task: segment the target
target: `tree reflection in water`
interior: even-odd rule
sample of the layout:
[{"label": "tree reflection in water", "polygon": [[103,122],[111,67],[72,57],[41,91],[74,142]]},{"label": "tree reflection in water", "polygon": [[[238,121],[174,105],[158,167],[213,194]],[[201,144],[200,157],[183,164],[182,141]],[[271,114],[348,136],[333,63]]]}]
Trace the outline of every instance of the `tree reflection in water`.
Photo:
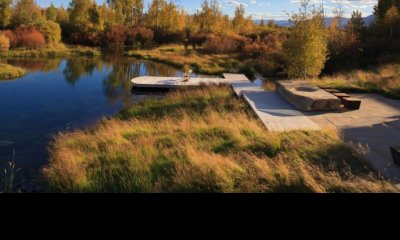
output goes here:
[{"label": "tree reflection in water", "polygon": [[101,71],[103,67],[102,59],[100,58],[75,58],[71,59],[68,59],[66,65],[66,66],[63,71],[64,76],[66,81],[73,86],[85,75],[89,75],[92,76],[95,70]]}]

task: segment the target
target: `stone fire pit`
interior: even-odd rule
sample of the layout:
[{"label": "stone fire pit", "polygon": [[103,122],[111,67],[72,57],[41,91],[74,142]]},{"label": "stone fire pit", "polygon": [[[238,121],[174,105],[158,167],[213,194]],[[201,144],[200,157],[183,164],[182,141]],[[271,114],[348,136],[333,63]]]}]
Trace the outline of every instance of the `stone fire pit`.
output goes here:
[{"label": "stone fire pit", "polygon": [[325,91],[304,81],[277,81],[277,90],[282,97],[291,104],[298,109],[304,111],[328,111],[339,110],[341,106],[341,100],[332,94]]}]

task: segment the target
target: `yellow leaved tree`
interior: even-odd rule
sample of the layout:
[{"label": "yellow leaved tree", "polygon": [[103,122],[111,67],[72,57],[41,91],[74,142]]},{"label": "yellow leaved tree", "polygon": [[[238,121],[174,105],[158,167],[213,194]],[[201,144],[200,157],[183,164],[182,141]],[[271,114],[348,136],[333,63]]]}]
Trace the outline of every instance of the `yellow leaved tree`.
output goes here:
[{"label": "yellow leaved tree", "polygon": [[285,45],[285,48],[287,56],[287,71],[290,78],[301,78],[305,79],[309,77],[317,77],[321,72],[327,59],[328,52],[327,47],[327,36],[323,19],[323,15],[321,10],[317,10],[314,6],[309,5],[310,0],[301,0],[301,8],[299,12],[291,15],[291,21],[293,24],[288,40]]}]

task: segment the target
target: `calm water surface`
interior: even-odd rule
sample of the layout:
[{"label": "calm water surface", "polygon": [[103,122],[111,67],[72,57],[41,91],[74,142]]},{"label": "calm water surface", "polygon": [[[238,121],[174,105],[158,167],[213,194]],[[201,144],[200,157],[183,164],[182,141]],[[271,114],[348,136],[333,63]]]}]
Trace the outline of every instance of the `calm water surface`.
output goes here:
[{"label": "calm water surface", "polygon": [[145,75],[160,76],[181,76],[181,71],[163,64],[136,60],[131,58],[110,57],[105,59],[83,58],[43,60],[7,60],[8,63],[26,69],[29,73],[22,78],[11,81],[0,81],[0,166],[1,170],[12,158],[12,153],[15,149],[15,161],[20,170],[19,175],[23,176],[27,184],[37,180],[40,175],[40,170],[48,161],[46,148],[54,135],[58,132],[89,126],[103,117],[110,116],[117,112],[124,106],[140,101],[144,96],[132,94],[130,80],[134,77]]}]

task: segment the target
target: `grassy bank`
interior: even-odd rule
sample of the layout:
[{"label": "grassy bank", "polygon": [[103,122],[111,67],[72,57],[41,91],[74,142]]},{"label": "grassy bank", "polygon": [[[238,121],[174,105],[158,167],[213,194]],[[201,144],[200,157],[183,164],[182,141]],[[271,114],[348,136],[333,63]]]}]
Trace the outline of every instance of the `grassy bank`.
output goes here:
[{"label": "grassy bank", "polygon": [[193,50],[186,51],[182,45],[166,45],[168,46],[163,46],[149,50],[136,50],[128,51],[125,55],[134,57],[144,59],[165,63],[179,68],[182,68],[185,64],[194,68],[197,72],[205,74],[219,74],[225,72],[235,72],[242,67],[242,63],[238,59],[238,54],[208,54],[202,53],[201,48],[197,51]]},{"label": "grassy bank", "polygon": [[391,98],[400,99],[400,64],[394,64],[390,65],[379,66],[369,70],[358,70],[346,73],[342,73],[320,79],[313,80],[314,83],[320,86],[325,87],[330,87],[339,89],[345,91],[354,92],[377,93],[384,95]]},{"label": "grassy bank", "polygon": [[335,133],[327,131],[319,132],[291,132],[280,134],[267,132],[248,110],[245,104],[233,96],[231,89],[227,87],[215,87],[196,90],[185,90],[171,93],[161,100],[150,99],[122,111],[117,117],[103,121],[91,129],[58,134],[51,147],[51,163],[44,172],[49,186],[49,191],[64,192],[390,192],[395,191],[392,185],[381,179],[362,161],[343,144]]},{"label": "grassy bank", "polygon": [[8,80],[18,78],[23,76],[27,73],[26,72],[24,69],[17,67],[12,66],[7,64],[4,64],[0,63],[0,80]]},{"label": "grassy bank", "polygon": [[99,49],[87,47],[77,46],[70,46],[72,47],[61,45],[55,47],[49,46],[45,48],[35,49],[13,49],[6,52],[1,52],[0,55],[1,58],[52,58],[60,57],[83,56],[87,56],[92,57],[102,55]]}]

